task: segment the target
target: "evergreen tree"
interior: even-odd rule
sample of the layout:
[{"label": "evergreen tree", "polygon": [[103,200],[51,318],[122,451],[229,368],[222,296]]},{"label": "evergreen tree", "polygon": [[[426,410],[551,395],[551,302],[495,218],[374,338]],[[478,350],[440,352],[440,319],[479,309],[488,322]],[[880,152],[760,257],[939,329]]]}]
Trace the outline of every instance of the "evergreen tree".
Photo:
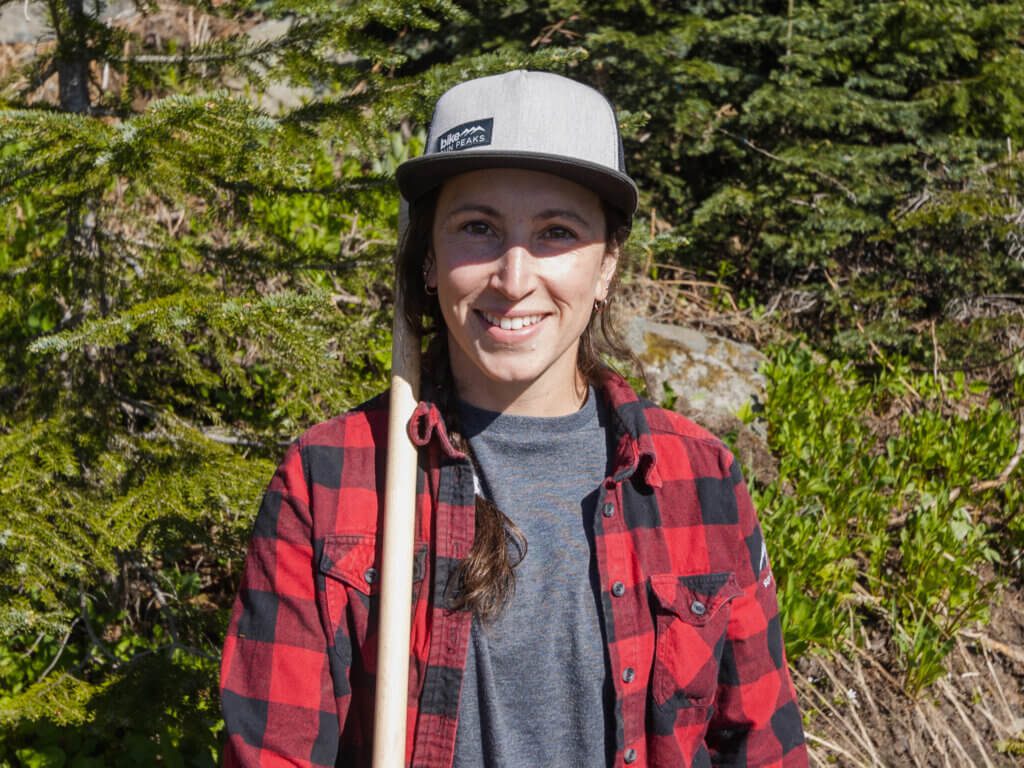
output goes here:
[{"label": "evergreen tree", "polygon": [[[555,67],[567,54],[473,57],[401,77],[395,72],[416,52],[404,44],[408,35],[462,20],[466,14],[449,2],[266,3],[257,12],[244,3],[182,5],[181,14],[220,32],[204,42],[146,31],[146,15],[122,27],[101,19],[101,4],[56,0],[46,5],[56,42],[3,84],[0,118],[0,337],[4,347],[0,382],[0,763],[33,754],[78,756],[80,765],[212,764],[218,725],[215,678],[224,625],[252,515],[283,446],[307,426],[360,401],[381,387],[389,363],[390,257],[394,247],[397,196],[388,175],[419,144],[402,122],[423,113],[442,90],[466,75],[521,65]],[[306,102],[271,115],[258,107],[259,98],[273,82],[305,89]],[[279,36],[259,42],[244,31],[265,19],[278,21]],[[60,87],[56,104],[39,99],[40,88],[54,75]]]},{"label": "evergreen tree", "polygon": [[746,304],[782,298],[797,326],[836,351],[866,360],[870,342],[931,363],[932,342],[919,331],[922,321],[938,321],[938,339],[954,363],[982,364],[1002,356],[1011,318],[994,319],[968,311],[973,301],[1024,291],[1024,246],[1019,193],[1024,181],[1024,2],[825,0],[756,3],[738,0],[688,3],[548,0],[534,3],[472,3],[473,19],[439,44],[423,43],[428,61],[483,50],[505,52],[582,47],[588,58],[572,65],[572,73],[599,86],[626,115],[628,165],[644,194],[642,208],[673,229],[653,242],[654,260],[697,271],[701,277],[724,281]]},{"label": "evergreen tree", "polygon": [[[388,177],[400,160],[417,152],[436,95],[458,80],[520,66],[561,72],[596,85],[617,104],[649,226],[636,227],[656,275],[662,262],[723,282],[751,306],[781,296],[791,319],[823,345],[864,361],[866,344],[926,359],[934,344],[921,342],[920,323],[935,320],[937,339],[953,360],[987,363],[1002,352],[1012,321],[976,309],[995,295],[1023,294],[1024,1],[959,0],[665,3],[612,0],[513,2],[346,2],[184,3],[180,35],[151,27],[145,12],[128,22],[104,20],[101,4],[57,0],[47,3],[54,41],[0,86],[0,765],[77,758],[76,765],[211,764],[219,725],[214,691],[217,655],[248,529],[260,493],[284,445],[303,429],[380,389],[389,363],[390,275],[398,199]],[[301,89],[302,104],[266,111],[259,106],[280,83]],[[245,33],[266,21],[278,31],[269,37]]]}]

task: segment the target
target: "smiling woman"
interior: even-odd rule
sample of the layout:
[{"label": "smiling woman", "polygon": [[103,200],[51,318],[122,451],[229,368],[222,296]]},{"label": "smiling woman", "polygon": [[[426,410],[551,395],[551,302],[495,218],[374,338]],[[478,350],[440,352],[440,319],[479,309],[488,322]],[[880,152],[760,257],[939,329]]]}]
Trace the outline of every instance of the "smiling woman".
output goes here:
[{"label": "smiling woman", "polygon": [[[775,587],[756,515],[734,459],[720,442],[691,422],[642,400],[600,359],[599,346],[615,342],[610,309],[621,252],[637,202],[636,187],[624,170],[621,140],[611,107],[599,92],[552,74],[519,71],[462,83],[438,100],[425,155],[401,165],[397,177],[410,214],[397,259],[408,320],[428,338],[423,394],[408,430],[419,451],[406,763],[419,766],[807,765],[800,720],[782,646]],[[263,499],[225,648],[221,681],[229,765],[369,765],[372,743],[387,402],[379,398],[305,433],[289,451]]]}]

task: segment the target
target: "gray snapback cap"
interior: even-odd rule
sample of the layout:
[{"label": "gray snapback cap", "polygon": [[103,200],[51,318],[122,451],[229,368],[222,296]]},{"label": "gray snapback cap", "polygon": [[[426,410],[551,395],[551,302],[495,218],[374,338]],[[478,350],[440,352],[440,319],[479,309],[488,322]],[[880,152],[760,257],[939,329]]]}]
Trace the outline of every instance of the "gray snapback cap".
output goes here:
[{"label": "gray snapback cap", "polygon": [[443,94],[436,105],[423,156],[401,163],[395,175],[403,198],[412,202],[454,175],[474,170],[499,167],[543,171],[569,179],[594,191],[597,195],[629,216],[636,212],[638,192],[635,184],[625,171],[622,143],[612,106],[599,92],[573,80],[550,73],[519,70],[460,83]]}]

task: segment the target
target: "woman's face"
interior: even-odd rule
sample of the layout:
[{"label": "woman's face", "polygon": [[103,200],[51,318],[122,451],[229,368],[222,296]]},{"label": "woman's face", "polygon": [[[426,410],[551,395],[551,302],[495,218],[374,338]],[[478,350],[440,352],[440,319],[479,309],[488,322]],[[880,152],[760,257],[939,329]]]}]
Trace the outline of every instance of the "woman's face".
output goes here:
[{"label": "woman's face", "polygon": [[565,415],[579,408],[585,389],[576,365],[579,340],[591,317],[595,300],[604,300],[616,265],[616,256],[607,252],[605,221],[600,200],[593,192],[573,182],[542,172],[513,169],[489,169],[462,174],[447,181],[439,193],[428,255],[427,285],[437,289],[439,303],[447,328],[452,369],[462,398],[485,409],[530,415]]}]

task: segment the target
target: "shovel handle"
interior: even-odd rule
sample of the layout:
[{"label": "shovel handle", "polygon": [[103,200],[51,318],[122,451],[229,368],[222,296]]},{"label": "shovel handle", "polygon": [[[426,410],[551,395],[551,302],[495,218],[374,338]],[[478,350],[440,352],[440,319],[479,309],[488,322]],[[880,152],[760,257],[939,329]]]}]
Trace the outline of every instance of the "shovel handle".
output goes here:
[{"label": "shovel handle", "polygon": [[392,361],[386,475],[385,510],[383,524],[383,546],[380,570],[381,583],[372,768],[401,768],[405,765],[408,709],[408,686],[416,490],[417,451],[407,435],[406,427],[417,405],[420,370],[420,340],[409,326],[402,310],[404,302],[397,280],[393,331]]}]

